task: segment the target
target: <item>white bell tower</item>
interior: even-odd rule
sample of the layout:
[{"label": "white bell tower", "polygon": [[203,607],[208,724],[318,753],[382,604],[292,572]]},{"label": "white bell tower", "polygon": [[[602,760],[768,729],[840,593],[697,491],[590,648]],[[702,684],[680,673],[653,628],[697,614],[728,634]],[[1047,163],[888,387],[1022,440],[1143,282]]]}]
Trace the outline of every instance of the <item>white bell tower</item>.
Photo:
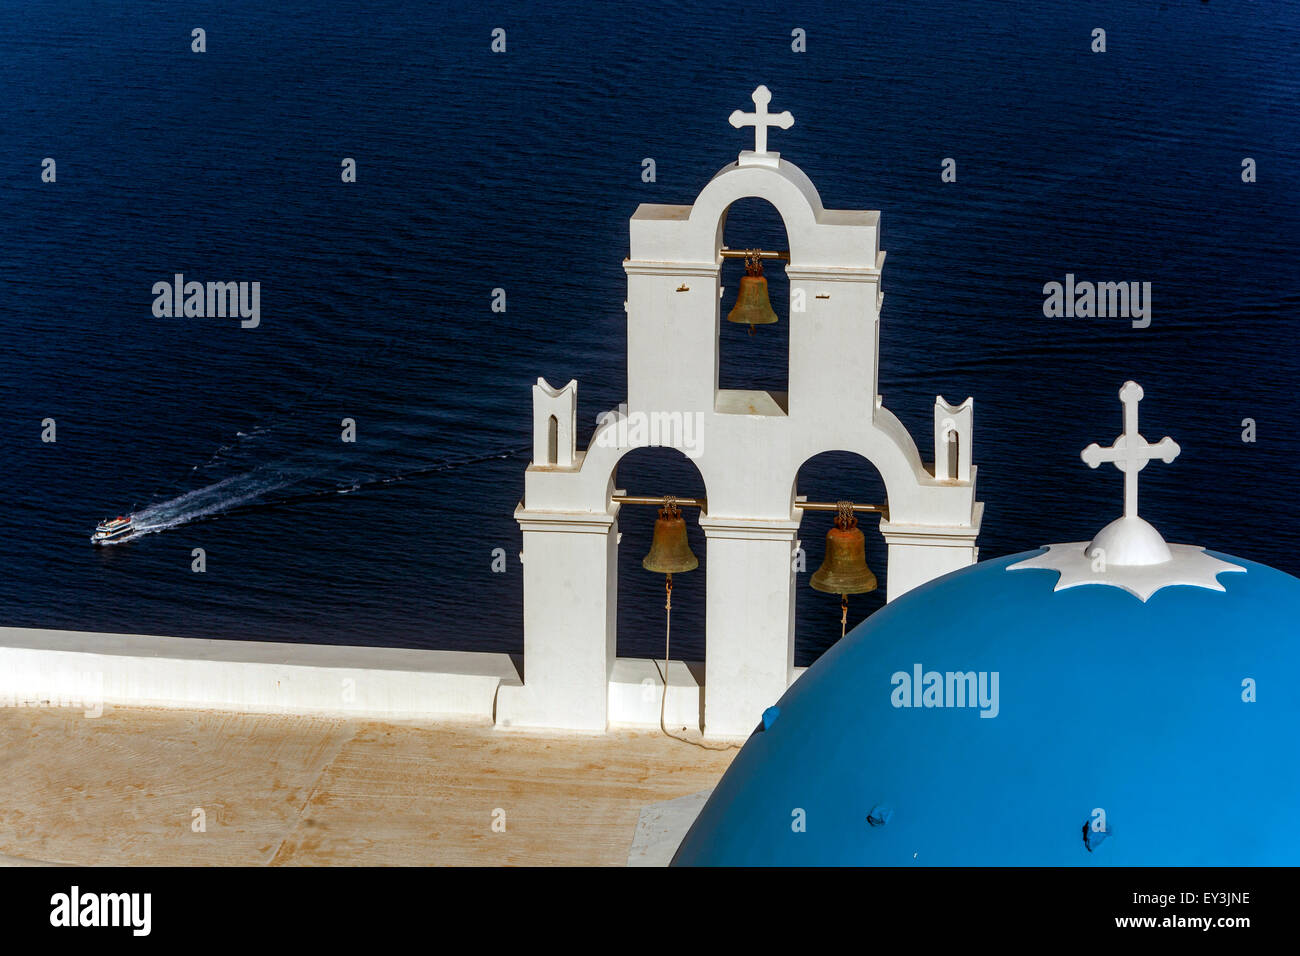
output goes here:
[{"label": "white bell tower", "polygon": [[[572,414],[557,416],[557,401],[575,401],[576,382],[557,390],[540,381],[534,388],[535,446],[549,451],[526,470],[524,498],[515,513],[523,531],[525,643],[524,686],[500,688],[497,724],[603,731],[611,720],[615,664],[615,638],[619,512],[614,476],[619,459],[632,448],[665,444],[690,456],[703,476],[707,498],[698,520],[706,535],[706,655],[695,717],[708,737],[746,736],[791,683],[794,671],[796,575],[791,568],[801,520],[796,477],[803,462],[825,451],[857,452],[877,468],[886,486],[888,514],[879,526],[888,545],[888,599],[974,561],[983,504],[975,500],[976,469],[971,462],[972,400],[955,407],[937,397],[934,416],[936,464],[923,464],[917,445],[877,392],[882,253],[878,211],[826,210],[810,180],[799,168],[767,149],[769,127],[790,128],[790,112],[768,113],[771,94],[762,85],[753,93],[754,113],[733,112],[731,125],[755,127],[755,147],[717,172],[691,205],[640,204],[630,221],[630,256],[622,263],[628,278],[628,403],[604,419],[584,452],[549,437],[572,427]],[[788,393],[718,388],[721,277],[725,216],[733,203],[748,196],[767,200],[780,212],[788,237],[790,304],[781,319],[790,323]]]}]

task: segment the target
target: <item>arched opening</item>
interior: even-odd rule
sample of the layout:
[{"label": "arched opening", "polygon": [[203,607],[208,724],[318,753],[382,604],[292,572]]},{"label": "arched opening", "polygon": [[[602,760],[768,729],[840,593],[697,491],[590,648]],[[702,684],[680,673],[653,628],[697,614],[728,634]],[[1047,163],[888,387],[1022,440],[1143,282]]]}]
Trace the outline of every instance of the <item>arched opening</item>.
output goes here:
[{"label": "arched opening", "polygon": [[[841,612],[839,596],[814,590],[809,581],[824,559],[826,535],[834,523],[834,512],[804,511],[798,535],[804,559],[803,571],[795,564],[796,596],[795,665],[809,666],[840,638]],[[849,499],[858,504],[886,504],[886,489],[878,470],[862,455],[843,451],[829,451],[811,457],[802,464],[796,476],[794,494],[807,497],[809,501],[830,502]],[[857,513],[858,526],[864,533],[867,563],[878,579],[877,590],[849,596],[848,630],[885,605],[887,547],[879,531],[879,515]]]},{"label": "arched opening", "polygon": [[[727,317],[736,303],[746,269],[745,259],[725,258],[721,268],[720,282],[724,290],[719,305],[719,359],[716,409],[720,412],[751,414],[788,414],[788,381],[790,329],[789,284],[782,260],[768,259],[761,261],[771,304],[778,318],[776,324],[754,325],[728,321]],[[778,210],[765,199],[750,197],[737,200],[726,211],[722,232],[725,247],[733,251],[752,249],[783,251],[788,249],[788,239],[784,223]]]},{"label": "arched opening", "polygon": [[554,415],[550,415],[548,421],[547,444],[547,462],[555,465],[558,461],[558,418]]},{"label": "arched opening", "polygon": [[948,466],[946,475],[942,476],[954,481],[959,479],[959,436],[956,428],[950,428],[947,433],[947,460]]},{"label": "arched opening", "polygon": [[[616,636],[616,653],[619,658],[638,658],[663,662],[665,649],[665,576],[642,568],[642,561],[650,549],[658,508],[651,506],[624,504],[620,511],[618,524],[621,537],[618,546],[618,587]],[[689,547],[699,560],[698,569],[673,575],[670,660],[687,662],[698,684],[704,684],[706,601],[706,539],[699,525],[699,508],[682,507]],[[655,497],[672,494],[682,498],[705,498],[704,480],[693,462],[681,452],[665,446],[633,449],[620,460],[615,473],[614,485],[632,495]]]}]

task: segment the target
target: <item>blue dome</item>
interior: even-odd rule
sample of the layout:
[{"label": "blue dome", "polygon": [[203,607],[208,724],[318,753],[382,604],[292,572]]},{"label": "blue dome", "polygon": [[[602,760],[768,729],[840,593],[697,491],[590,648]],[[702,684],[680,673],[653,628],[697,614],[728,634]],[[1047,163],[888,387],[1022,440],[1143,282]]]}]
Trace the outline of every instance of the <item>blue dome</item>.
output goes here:
[{"label": "blue dome", "polygon": [[1039,551],[983,562],[931,582],[886,605],[817,661],[764,717],[720,782],[675,855],[676,865],[1292,865],[1300,859],[1300,766],[1294,741],[1300,729],[1300,580],[1270,567],[1210,552],[1247,570],[1218,575],[1223,592],[1183,585],[1161,588],[1145,602],[1117,587],[1089,585],[1054,591],[1056,571],[1006,569]]}]

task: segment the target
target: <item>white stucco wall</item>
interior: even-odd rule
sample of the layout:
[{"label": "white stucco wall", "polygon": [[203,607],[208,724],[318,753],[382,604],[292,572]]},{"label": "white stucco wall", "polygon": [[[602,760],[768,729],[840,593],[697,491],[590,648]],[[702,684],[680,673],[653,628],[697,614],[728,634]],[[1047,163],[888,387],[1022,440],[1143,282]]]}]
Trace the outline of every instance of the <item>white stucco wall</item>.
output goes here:
[{"label": "white stucco wall", "polygon": [[0,631],[0,706],[37,705],[44,701],[220,709],[238,711],[406,719],[452,716],[492,719],[498,688],[520,684],[520,674],[508,654],[211,640],[2,627]]}]

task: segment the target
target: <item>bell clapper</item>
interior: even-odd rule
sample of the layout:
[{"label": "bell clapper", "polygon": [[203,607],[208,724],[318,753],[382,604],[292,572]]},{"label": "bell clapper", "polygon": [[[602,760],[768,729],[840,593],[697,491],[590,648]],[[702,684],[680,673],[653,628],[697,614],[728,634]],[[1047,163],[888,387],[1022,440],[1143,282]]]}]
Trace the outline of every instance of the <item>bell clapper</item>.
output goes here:
[{"label": "bell clapper", "polygon": [[667,734],[665,725],[666,701],[669,683],[668,679],[669,675],[671,621],[672,572],[665,574],[665,603],[666,619],[665,636],[665,656],[663,674],[663,689],[661,697],[661,710],[660,721],[663,732]]},{"label": "bell clapper", "polygon": [[848,608],[847,594],[841,594],[842,601],[841,604],[842,615],[841,622],[841,639],[845,637]]},{"label": "bell clapper", "polygon": [[[746,275],[753,277],[761,277],[763,273],[761,259],[755,254],[746,257]],[[754,334],[754,324],[750,322],[747,328],[747,333],[751,338]]]}]

